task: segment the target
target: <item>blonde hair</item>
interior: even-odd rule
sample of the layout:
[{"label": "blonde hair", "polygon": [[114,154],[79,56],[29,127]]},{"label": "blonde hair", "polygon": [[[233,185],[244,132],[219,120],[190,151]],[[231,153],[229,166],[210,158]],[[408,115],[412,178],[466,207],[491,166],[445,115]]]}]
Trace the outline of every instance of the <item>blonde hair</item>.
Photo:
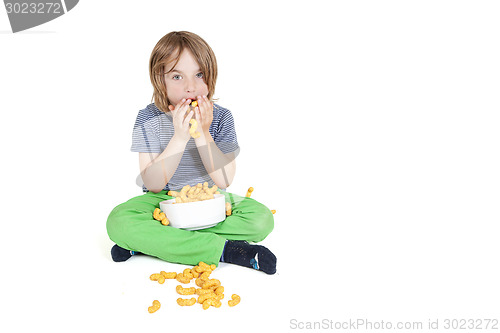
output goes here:
[{"label": "blonde hair", "polygon": [[149,62],[149,67],[150,79],[154,89],[152,100],[159,109],[164,112],[169,112],[168,105],[171,104],[168,98],[165,83],[165,65],[173,61],[174,62],[173,69],[178,62],[182,52],[185,48],[190,51],[198,64],[203,75],[204,82],[208,87],[208,99],[211,101],[214,93],[217,76],[217,64],[215,55],[210,47],[202,38],[195,34],[187,31],[174,31],[167,34],[160,39],[152,51]]}]

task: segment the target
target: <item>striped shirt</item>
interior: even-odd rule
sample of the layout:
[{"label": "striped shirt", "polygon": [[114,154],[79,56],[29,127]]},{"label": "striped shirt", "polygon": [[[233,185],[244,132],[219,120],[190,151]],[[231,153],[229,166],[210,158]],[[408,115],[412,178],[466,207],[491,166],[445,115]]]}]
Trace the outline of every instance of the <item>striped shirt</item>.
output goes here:
[{"label": "striped shirt", "polygon": [[[171,114],[163,112],[156,107],[154,103],[150,103],[145,109],[139,111],[133,130],[131,152],[154,153],[162,153],[167,146],[174,134],[174,128]],[[179,165],[174,174],[164,188],[164,190],[178,190],[187,185],[195,185],[198,183],[208,182],[209,186],[213,186],[214,182],[208,174],[203,164],[196,145],[194,139],[191,137],[187,144]],[[239,152],[239,148],[232,115],[230,111],[214,103],[213,112],[213,120],[209,132],[218,148],[225,154],[234,152],[237,156]],[[144,184],[142,186],[144,192],[148,191]]]}]

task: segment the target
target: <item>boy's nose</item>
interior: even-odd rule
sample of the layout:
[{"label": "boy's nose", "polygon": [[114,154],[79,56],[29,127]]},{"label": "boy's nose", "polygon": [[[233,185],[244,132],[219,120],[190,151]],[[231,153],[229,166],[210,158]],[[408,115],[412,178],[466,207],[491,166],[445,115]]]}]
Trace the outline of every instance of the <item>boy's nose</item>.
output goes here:
[{"label": "boy's nose", "polygon": [[186,79],[185,91],[188,92],[193,92],[195,89],[195,85],[194,80],[188,79],[187,81]]}]

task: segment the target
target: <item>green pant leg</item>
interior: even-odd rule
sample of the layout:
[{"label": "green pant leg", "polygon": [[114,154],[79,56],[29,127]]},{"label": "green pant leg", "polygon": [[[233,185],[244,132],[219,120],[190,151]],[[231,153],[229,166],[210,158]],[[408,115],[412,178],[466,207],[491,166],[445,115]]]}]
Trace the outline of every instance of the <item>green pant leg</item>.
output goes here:
[{"label": "green pant leg", "polygon": [[226,202],[231,202],[232,206],[232,214],[219,224],[211,228],[200,230],[200,232],[206,232],[215,233],[227,239],[234,240],[244,240],[252,242],[259,242],[266,238],[274,228],[274,216],[268,207],[251,198],[244,197],[231,193],[221,191],[225,196]]},{"label": "green pant leg", "polygon": [[218,264],[225,242],[225,238],[214,233],[204,233],[196,231],[190,231],[164,226],[153,218],[152,213],[155,208],[159,208],[159,202],[172,198],[163,191],[156,194],[151,192],[135,197],[115,207],[110,214],[107,220],[107,231],[110,239],[123,248],[154,256],[166,261],[190,265],[197,265],[201,260],[209,264]]}]

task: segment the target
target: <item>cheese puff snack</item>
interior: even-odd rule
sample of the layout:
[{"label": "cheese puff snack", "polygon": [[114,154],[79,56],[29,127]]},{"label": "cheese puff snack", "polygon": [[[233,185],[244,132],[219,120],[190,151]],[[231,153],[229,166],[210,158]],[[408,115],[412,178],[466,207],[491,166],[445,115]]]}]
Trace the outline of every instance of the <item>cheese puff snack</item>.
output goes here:
[{"label": "cheese puff snack", "polygon": [[190,279],[190,280],[194,277],[192,273],[191,274],[191,269],[187,268],[183,271],[183,276]]},{"label": "cheese puff snack", "polygon": [[177,273],[176,280],[181,283],[186,284],[190,283],[191,279],[187,277],[184,276],[183,273],[179,273],[178,275]]},{"label": "cheese puff snack", "polygon": [[235,294],[233,294],[232,297],[232,299],[228,301],[228,305],[231,307],[235,306],[236,305],[240,302],[241,299],[239,295]]},{"label": "cheese puff snack", "polygon": [[203,280],[200,278],[196,278],[195,280],[195,284],[199,287],[201,288],[205,282],[207,280]]},{"label": "cheese puff snack", "polygon": [[199,304],[203,304],[205,301],[206,300],[211,298],[215,298],[218,296],[215,293],[211,292],[210,293],[206,293],[198,297],[198,302]]},{"label": "cheese puff snack", "polygon": [[230,216],[232,213],[232,207],[230,202],[226,202],[225,205],[226,212],[226,216]]},{"label": "cheese puff snack", "polygon": [[181,190],[179,196],[183,202],[186,200],[187,200],[187,193],[191,187],[189,186],[191,185],[185,185]]},{"label": "cheese puff snack", "polygon": [[209,277],[211,273],[210,271],[206,271],[202,273],[199,278],[201,281],[205,282],[209,280]]},{"label": "cheese puff snack", "polygon": [[177,300],[177,304],[181,306],[191,306],[195,304],[196,302],[196,298],[192,297],[194,298],[188,299],[178,298]]},{"label": "cheese puff snack", "polygon": [[248,197],[248,199],[251,195],[251,193],[255,190],[253,189],[255,188],[251,187],[247,190],[246,197]]},{"label": "cheese puff snack", "polygon": [[165,226],[169,225],[169,221],[166,216],[164,212],[160,212],[162,211],[158,208],[156,208],[153,213],[153,215],[154,219],[160,221],[162,225],[166,225]]},{"label": "cheese puff snack", "polygon": [[[196,132],[197,126],[198,126],[198,122],[193,118],[192,118],[189,123],[191,124],[191,127],[189,131],[191,137],[196,138],[200,137],[201,134],[198,132]],[[190,106],[192,107],[190,108],[194,108],[198,106],[198,102],[197,101],[193,101]]]},{"label": "cheese puff snack", "polygon": [[212,298],[204,301],[202,305],[203,309],[206,310],[211,306],[213,306],[217,308],[221,307],[221,305],[222,305],[220,301]]},{"label": "cheese puff snack", "polygon": [[198,125],[198,121],[197,123],[196,119],[191,119],[189,122],[191,125],[189,132],[192,138],[198,138],[202,135],[198,132],[196,132],[197,127]]},{"label": "cheese puff snack", "polygon": [[207,300],[203,302],[202,307],[205,311],[206,310],[210,307],[211,303],[211,302],[208,301],[210,300]]},{"label": "cheese puff snack", "polygon": [[161,271],[160,274],[166,279],[175,279],[177,275],[177,273],[175,272],[169,272]]},{"label": "cheese puff snack", "polygon": [[200,288],[195,290],[195,293],[200,296],[202,295],[209,294],[213,292],[211,289],[204,289]]},{"label": "cheese puff snack", "polygon": [[159,309],[161,305],[159,301],[158,300],[154,300],[152,306],[148,307],[148,311],[149,313],[153,313],[155,312]]},{"label": "cheese puff snack", "polygon": [[180,285],[179,284],[176,288],[176,292],[181,295],[191,295],[195,294],[195,288],[193,287],[188,288],[184,288]]},{"label": "cheese puff snack", "polygon": [[218,286],[220,287],[217,287],[214,291],[216,295],[222,295],[224,292],[224,287],[222,286]]},{"label": "cheese puff snack", "polygon": [[161,275],[160,273],[155,273],[150,275],[150,280],[153,281],[158,281],[158,280]]},{"label": "cheese puff snack", "polygon": [[205,289],[214,289],[220,286],[221,284],[219,280],[217,279],[210,279],[203,284],[202,288]]},{"label": "cheese puff snack", "polygon": [[198,187],[194,186],[190,188],[186,194],[187,197],[190,198],[194,198],[196,197],[195,193],[197,189],[199,193]]},{"label": "cheese puff snack", "polygon": [[196,270],[200,273],[205,272],[210,272],[211,274],[212,269],[213,268],[209,265],[201,261],[198,265]]},{"label": "cheese puff snack", "polygon": [[200,276],[200,272],[199,274],[194,268],[192,270],[191,268],[191,273],[193,277],[194,278],[198,278]]},{"label": "cheese puff snack", "polygon": [[207,190],[204,191],[208,194],[214,194],[218,189],[217,185],[213,185],[212,188],[210,188]]},{"label": "cheese puff snack", "polygon": [[271,210],[272,214],[275,214],[276,212],[276,210]]},{"label": "cheese puff snack", "polygon": [[192,187],[189,184],[183,187],[180,192],[173,191],[169,191],[167,194],[175,198],[176,203],[186,203],[214,199],[214,193],[221,194],[217,190],[218,188],[216,184],[211,188],[208,187],[208,183],[206,181],[203,185],[200,183]]}]

